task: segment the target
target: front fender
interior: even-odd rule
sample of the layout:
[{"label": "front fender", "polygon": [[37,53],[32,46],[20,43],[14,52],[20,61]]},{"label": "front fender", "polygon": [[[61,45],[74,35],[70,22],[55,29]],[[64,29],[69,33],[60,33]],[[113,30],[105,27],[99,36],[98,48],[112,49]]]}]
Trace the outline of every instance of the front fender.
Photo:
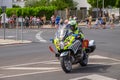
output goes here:
[{"label": "front fender", "polygon": [[69,53],[67,50],[66,52],[62,52],[60,55],[60,57],[63,57],[68,55]]}]

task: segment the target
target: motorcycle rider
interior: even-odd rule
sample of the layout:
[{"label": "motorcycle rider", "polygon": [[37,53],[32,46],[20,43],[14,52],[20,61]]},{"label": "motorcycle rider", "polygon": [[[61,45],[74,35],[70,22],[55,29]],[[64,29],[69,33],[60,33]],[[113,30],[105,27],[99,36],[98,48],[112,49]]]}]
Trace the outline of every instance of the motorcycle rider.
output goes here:
[{"label": "motorcycle rider", "polygon": [[[83,41],[85,37],[81,29],[77,27],[79,26],[78,25],[76,21],[77,20],[71,20],[71,22],[70,20],[68,24],[69,26],[69,27],[72,32],[72,33],[78,35],[76,36],[77,38],[76,39],[80,40],[82,42],[82,48],[83,52],[84,52],[86,48],[84,47],[83,46],[84,46],[84,42]],[[88,55],[84,54],[84,58],[85,57]]]},{"label": "motorcycle rider", "polygon": [[82,40],[84,39],[84,35],[81,29],[77,27],[79,26],[78,25],[76,21],[77,20],[72,20],[68,22],[68,25],[72,33],[73,31],[73,34],[78,34],[77,38],[78,37],[80,37],[81,41]]}]

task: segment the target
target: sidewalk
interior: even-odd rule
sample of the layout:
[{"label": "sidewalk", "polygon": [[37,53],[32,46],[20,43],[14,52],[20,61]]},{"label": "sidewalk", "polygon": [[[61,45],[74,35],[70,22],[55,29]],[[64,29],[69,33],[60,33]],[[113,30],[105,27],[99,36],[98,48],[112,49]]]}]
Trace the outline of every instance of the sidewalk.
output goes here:
[{"label": "sidewalk", "polygon": [[[44,29],[48,29],[55,28],[57,27],[53,27],[50,25],[44,25],[40,28]],[[84,22],[82,22],[78,24],[78,27],[85,27],[86,25],[86,23]],[[120,26],[120,23],[116,24],[113,25],[117,26]],[[96,22],[92,22],[91,25],[93,26],[95,23]]]},{"label": "sidewalk", "polygon": [[[44,28],[42,29],[47,28],[55,28],[57,27],[52,27],[49,23],[48,25],[44,25],[40,28]],[[79,26],[86,26],[86,22],[82,22],[77,25]],[[94,22],[90,23],[93,25],[96,23]]]},{"label": "sidewalk", "polygon": [[55,26],[51,26],[50,24],[46,25],[41,26],[42,29],[48,28],[52,29],[50,28],[57,28]]},{"label": "sidewalk", "polygon": [[19,40],[15,40],[7,39],[3,40],[5,39],[0,39],[0,45],[5,45],[16,44],[20,44],[27,43],[31,43],[33,41],[22,40],[24,41]]}]

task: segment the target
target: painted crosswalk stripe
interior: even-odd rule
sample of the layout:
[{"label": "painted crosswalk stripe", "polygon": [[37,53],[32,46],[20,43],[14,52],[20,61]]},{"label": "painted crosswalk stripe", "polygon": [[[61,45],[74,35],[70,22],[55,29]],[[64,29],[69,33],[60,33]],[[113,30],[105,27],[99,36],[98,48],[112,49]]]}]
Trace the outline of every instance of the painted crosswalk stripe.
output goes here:
[{"label": "painted crosswalk stripe", "polygon": [[70,79],[68,80],[118,80],[113,78],[108,77],[95,74],[91,75],[81,77]]},{"label": "painted crosswalk stripe", "polygon": [[8,68],[3,68],[3,69],[16,70],[55,70],[60,68],[54,67],[10,67]]},{"label": "painted crosswalk stripe", "polygon": [[95,59],[110,59],[111,60],[120,62],[120,60],[118,59],[108,57],[97,55],[93,55],[88,58]]},{"label": "painted crosswalk stripe", "polygon": [[36,72],[26,73],[13,75],[1,76],[0,79],[8,78],[17,77],[23,76],[32,75],[44,73],[54,72],[58,71],[62,71],[59,69],[55,69],[57,70],[49,70]]}]

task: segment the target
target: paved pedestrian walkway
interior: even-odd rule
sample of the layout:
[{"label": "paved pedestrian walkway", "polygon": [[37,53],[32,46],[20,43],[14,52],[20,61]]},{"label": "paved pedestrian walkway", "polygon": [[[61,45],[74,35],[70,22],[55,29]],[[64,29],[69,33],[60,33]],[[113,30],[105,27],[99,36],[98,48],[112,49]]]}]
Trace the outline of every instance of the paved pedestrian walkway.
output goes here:
[{"label": "paved pedestrian walkway", "polygon": [[[49,23],[48,25],[44,25],[40,28],[57,28],[55,26],[51,26]],[[86,22],[82,22],[77,25],[79,26],[86,26]],[[96,23],[94,22],[90,23],[93,25]]]}]

